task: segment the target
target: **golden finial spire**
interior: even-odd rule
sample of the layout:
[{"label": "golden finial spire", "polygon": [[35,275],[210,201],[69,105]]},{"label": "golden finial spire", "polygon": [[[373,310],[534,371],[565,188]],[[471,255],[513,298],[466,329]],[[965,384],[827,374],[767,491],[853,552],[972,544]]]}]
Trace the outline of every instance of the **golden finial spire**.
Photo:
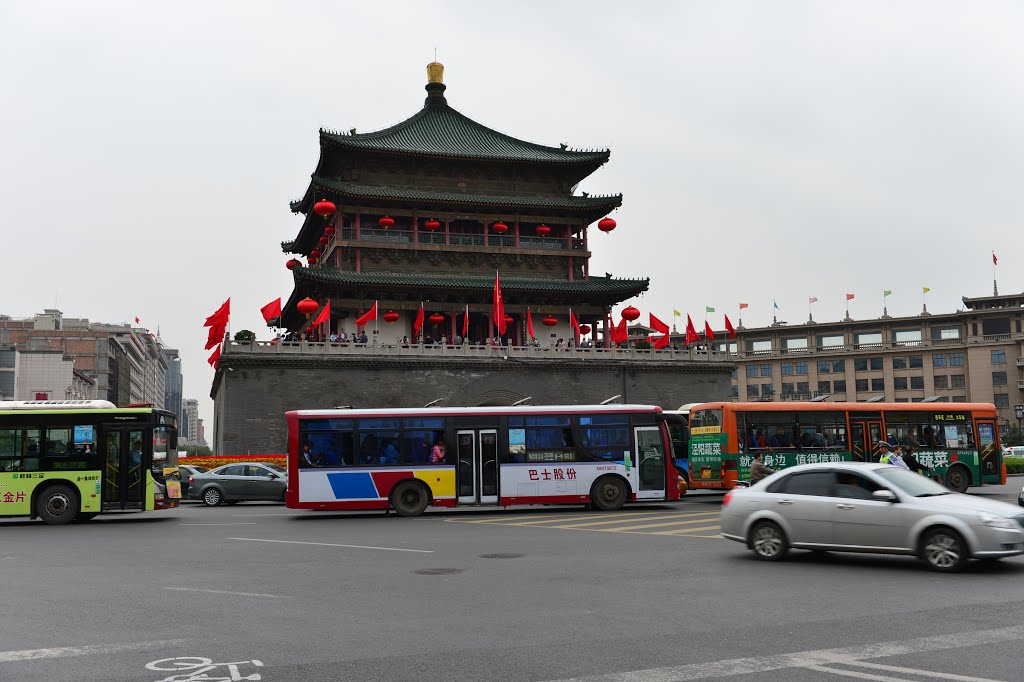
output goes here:
[{"label": "golden finial spire", "polygon": [[427,65],[428,83],[443,83],[444,65],[436,61],[436,49],[435,51],[435,60]]}]

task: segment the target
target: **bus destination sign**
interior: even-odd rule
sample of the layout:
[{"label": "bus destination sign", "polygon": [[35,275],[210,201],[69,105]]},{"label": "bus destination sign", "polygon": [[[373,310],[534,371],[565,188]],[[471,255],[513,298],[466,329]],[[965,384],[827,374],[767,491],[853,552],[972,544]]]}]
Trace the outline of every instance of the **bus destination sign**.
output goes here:
[{"label": "bus destination sign", "polygon": [[933,415],[933,421],[937,423],[948,422],[964,422],[969,421],[968,415],[965,413],[937,413]]}]

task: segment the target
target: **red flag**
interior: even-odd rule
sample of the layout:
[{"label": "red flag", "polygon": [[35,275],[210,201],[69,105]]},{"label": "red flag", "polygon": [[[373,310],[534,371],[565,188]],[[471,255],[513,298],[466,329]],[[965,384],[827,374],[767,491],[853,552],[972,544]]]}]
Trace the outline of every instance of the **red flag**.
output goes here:
[{"label": "red flag", "polygon": [[696,341],[698,337],[692,322],[692,320],[688,313],[687,320],[685,342],[687,346],[688,346]]},{"label": "red flag", "polygon": [[[325,322],[330,322],[330,298],[328,300],[315,320],[311,323],[310,327],[315,327]],[[373,316],[371,319],[376,319],[376,302],[372,310]],[[365,324],[365,322],[360,323],[358,320],[356,324]]]},{"label": "red flag", "polygon": [[424,310],[422,302],[421,307],[414,321],[413,327],[413,331],[414,339],[419,335],[422,329],[424,322]]},{"label": "red flag", "polygon": [[500,286],[500,280],[497,271],[496,276],[493,297],[493,318],[500,336],[504,336],[506,332],[506,328],[504,306]]},{"label": "red flag", "polygon": [[209,350],[217,346],[223,341],[226,330],[226,325],[215,325],[210,327],[208,336],[208,340],[205,346],[205,350]]},{"label": "red flag", "polygon": [[748,308],[750,306],[746,303],[739,303],[739,308],[740,310]]},{"label": "red flag", "polygon": [[260,309],[265,320],[268,324],[272,320],[281,316],[282,314],[282,300],[279,296],[279,298],[267,304]]},{"label": "red flag", "polygon": [[[377,301],[375,301],[371,309],[357,319],[354,323],[358,326],[364,326],[369,322],[377,319]],[[420,314],[422,318],[422,309]]]},{"label": "red flag", "polygon": [[219,359],[221,354],[221,350],[219,345],[210,356],[208,359],[208,364],[210,364],[215,370],[219,368]]},{"label": "red flag", "polygon": [[729,338],[732,339],[736,338],[736,331],[727,315],[725,315],[725,328],[728,333]]},{"label": "red flag", "polygon": [[463,323],[462,332],[462,337],[467,337],[469,330],[469,315],[468,304],[466,304]]},{"label": "red flag", "polygon": [[527,330],[529,335],[531,339],[535,339],[535,336],[530,309],[528,307],[527,316]]},{"label": "red flag", "polygon": [[661,333],[663,335],[654,340],[653,345],[653,349],[660,349],[669,345],[670,341],[670,331],[669,326],[651,313],[649,315],[651,328],[656,331]]},{"label": "red flag", "polygon": [[578,321],[574,315],[570,307],[569,315],[569,319],[570,325],[574,331],[574,336],[576,345],[580,344],[579,343],[581,333],[580,326]]},{"label": "red flag", "polygon": [[138,324],[140,323],[140,319],[137,315],[135,318],[135,323]]},{"label": "red flag", "polygon": [[714,334],[707,321],[705,321],[705,338],[709,341],[714,341]]},{"label": "red flag", "polygon": [[612,325],[609,334],[612,343],[617,345],[628,340],[628,335],[627,322],[623,317],[618,325]]},{"label": "red flag", "polygon": [[995,266],[998,262],[998,260],[996,255],[993,250],[992,254],[993,262],[993,263]]},{"label": "red flag", "polygon": [[846,299],[847,301],[852,300],[855,298],[855,295],[851,293],[846,293]]},{"label": "red flag", "polygon": [[226,325],[227,324],[230,312],[230,298],[228,298],[213,315],[207,318],[203,326],[212,326],[217,324]]}]

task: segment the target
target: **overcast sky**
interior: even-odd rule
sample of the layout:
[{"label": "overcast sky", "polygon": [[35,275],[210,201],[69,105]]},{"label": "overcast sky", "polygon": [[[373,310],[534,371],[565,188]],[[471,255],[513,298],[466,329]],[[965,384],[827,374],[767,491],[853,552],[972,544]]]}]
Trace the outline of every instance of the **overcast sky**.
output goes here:
[{"label": "overcast sky", "polygon": [[806,321],[810,295],[818,321],[843,318],[845,292],[857,295],[849,310],[856,319],[880,316],[883,289],[892,289],[888,312],[899,316],[920,312],[923,286],[930,287],[929,310],[946,313],[960,306],[960,297],[992,294],[992,250],[998,254],[1000,292],[1020,292],[1024,161],[1024,10],[1019,3],[987,2],[560,2],[226,2],[0,2],[0,227],[4,238],[0,313],[24,318],[56,304],[68,316],[115,322],[139,318],[182,354],[186,396],[201,399],[201,416],[213,424],[203,319],[231,296],[233,332],[246,327],[267,336],[258,308],[292,289],[279,243],[295,237],[302,221],[287,206],[302,195],[318,159],[318,128],[376,130],[404,119],[423,106],[426,65],[437,47],[452,107],[482,123],[514,136],[545,144],[612,148],[611,161],[579,187],[592,193],[624,193],[615,233],[591,235],[592,273],[651,277],[650,291],[634,304],[669,321],[673,308],[693,313],[699,324],[706,304],[734,317],[742,300],[746,327],[770,323],[775,299],[784,320]]}]

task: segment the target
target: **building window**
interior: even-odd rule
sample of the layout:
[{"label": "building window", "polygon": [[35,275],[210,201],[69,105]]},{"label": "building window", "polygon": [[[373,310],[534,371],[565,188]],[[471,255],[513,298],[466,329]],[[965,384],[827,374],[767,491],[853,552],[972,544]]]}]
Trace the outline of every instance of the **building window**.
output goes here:
[{"label": "building window", "polygon": [[1009,407],[1009,395],[1005,393],[998,393],[994,395],[994,405],[998,408],[1004,408]]},{"label": "building window", "polygon": [[908,381],[907,377],[894,377],[894,390],[907,390],[908,386]]},{"label": "building window", "polygon": [[868,362],[867,358],[858,358],[854,360],[854,367],[856,372],[867,371],[868,366]]},{"label": "building window", "polygon": [[748,342],[748,351],[754,354],[768,355],[771,351],[771,340],[753,340]]},{"label": "building window", "polygon": [[834,360],[832,364],[834,373],[845,373],[845,360]]},{"label": "building window", "polygon": [[806,350],[808,347],[808,341],[806,337],[795,337],[784,339],[783,346],[786,350]]},{"label": "building window", "polygon": [[819,348],[831,348],[842,347],[846,344],[843,335],[824,335],[817,337],[817,344]]},{"label": "building window", "polygon": [[934,378],[934,387],[937,389],[944,389],[948,388],[948,376],[944,375],[936,375]]},{"label": "building window", "polygon": [[934,354],[932,357],[933,363],[933,367],[947,367],[947,358],[945,354]]},{"label": "building window", "polygon": [[750,378],[759,376],[759,365],[746,365],[746,377]]},{"label": "building window", "polygon": [[964,352],[954,352],[949,354],[949,366],[954,367],[964,367]]},{"label": "building window", "polygon": [[793,374],[793,364],[788,362],[782,362],[781,365],[781,376],[788,376]]},{"label": "building window", "polygon": [[808,364],[806,361],[803,361],[795,363],[795,375],[808,375]]},{"label": "building window", "polygon": [[906,357],[892,357],[892,366],[894,370],[899,370],[907,368],[907,361]]},{"label": "building window", "polygon": [[957,339],[961,338],[961,327],[936,327],[932,329],[932,336],[933,340],[938,340]]},{"label": "building window", "polygon": [[819,394],[827,394],[831,392],[831,382],[827,381],[819,381],[818,384],[818,390],[817,388]]},{"label": "building window", "polygon": [[920,329],[914,329],[910,330],[895,330],[895,342],[899,345],[916,345],[920,343],[922,339],[922,333]]},{"label": "building window", "polygon": [[866,345],[881,345],[883,341],[881,332],[867,332],[855,334],[856,344],[861,346]]},{"label": "building window", "polygon": [[1006,364],[1006,352],[1004,348],[1000,350],[991,350],[991,364]]},{"label": "building window", "polygon": [[731,397],[734,399],[738,399],[739,395],[739,390],[737,386],[732,386],[731,389]]},{"label": "building window", "polygon": [[833,382],[833,389],[835,393],[846,393],[846,380],[837,380]]},{"label": "building window", "polygon": [[790,395],[794,393],[796,389],[796,384],[791,382],[789,383],[782,383],[782,395],[786,396]]},{"label": "building window", "polygon": [[901,398],[897,397],[895,400],[896,403],[909,403],[909,398]]},{"label": "building window", "polygon": [[1007,386],[1007,372],[1003,371],[1001,372],[992,372],[992,382],[993,386]]},{"label": "building window", "polygon": [[817,363],[817,370],[819,374],[827,373],[831,373],[831,365],[830,361],[826,360],[819,360]]},{"label": "building window", "polygon": [[883,368],[883,357],[874,357],[869,359],[869,364],[870,370],[875,371],[881,371]]},{"label": "building window", "polygon": [[855,379],[855,385],[856,391],[859,393],[867,392],[869,387],[869,383],[867,379]]},{"label": "building window", "polygon": [[951,375],[951,388],[965,388],[965,375],[961,374]]},{"label": "building window", "polygon": [[871,390],[874,391],[880,392],[884,391],[884,378],[875,378],[871,380]]},{"label": "building window", "polygon": [[747,395],[748,399],[751,398],[755,398],[759,397],[759,388],[757,384],[753,384],[746,387]]},{"label": "building window", "polygon": [[952,397],[952,402],[956,402],[963,403],[967,402],[967,398],[966,395],[956,395]]},{"label": "building window", "polygon": [[913,355],[909,357],[909,367],[912,369],[918,369],[923,368],[923,356],[919,355]]},{"label": "building window", "polygon": [[797,393],[804,395],[808,395],[810,392],[809,386],[809,382],[798,382],[796,387]]},{"label": "building window", "polygon": [[761,377],[772,377],[772,366],[769,364],[761,364],[760,367],[760,373]]},{"label": "building window", "polygon": [[769,397],[775,394],[774,386],[771,384],[761,384],[761,393],[763,397]]},{"label": "building window", "polygon": [[910,378],[910,386],[912,390],[924,390],[924,376],[914,376]]}]

